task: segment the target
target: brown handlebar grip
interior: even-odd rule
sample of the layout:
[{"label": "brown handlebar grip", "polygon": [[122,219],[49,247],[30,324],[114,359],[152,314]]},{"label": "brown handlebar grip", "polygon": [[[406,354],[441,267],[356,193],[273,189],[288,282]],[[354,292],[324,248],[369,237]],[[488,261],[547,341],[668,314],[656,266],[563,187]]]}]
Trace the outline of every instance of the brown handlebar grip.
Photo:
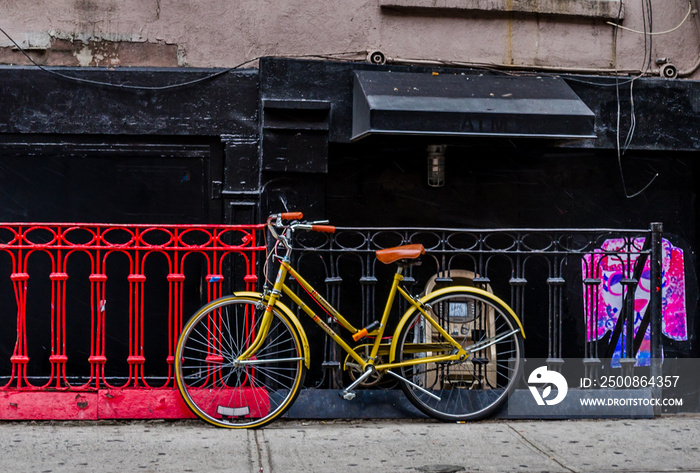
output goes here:
[{"label": "brown handlebar grip", "polygon": [[289,220],[299,220],[303,218],[303,213],[301,212],[287,212],[285,213],[281,213],[280,216],[282,219]]},{"label": "brown handlebar grip", "polygon": [[335,226],[325,225],[312,225],[312,231],[330,233],[335,233],[336,229]]}]

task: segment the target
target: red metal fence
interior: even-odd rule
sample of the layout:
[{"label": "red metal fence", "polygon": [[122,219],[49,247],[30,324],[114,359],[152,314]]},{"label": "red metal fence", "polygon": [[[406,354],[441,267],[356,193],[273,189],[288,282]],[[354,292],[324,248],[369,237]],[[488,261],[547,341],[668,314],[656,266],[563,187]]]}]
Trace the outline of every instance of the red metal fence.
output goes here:
[{"label": "red metal fence", "polygon": [[180,418],[191,416],[175,389],[173,370],[174,352],[178,335],[186,318],[200,305],[221,296],[224,290],[238,289],[255,290],[257,253],[265,249],[259,245],[262,226],[182,225],[22,224],[0,224],[0,419]]}]

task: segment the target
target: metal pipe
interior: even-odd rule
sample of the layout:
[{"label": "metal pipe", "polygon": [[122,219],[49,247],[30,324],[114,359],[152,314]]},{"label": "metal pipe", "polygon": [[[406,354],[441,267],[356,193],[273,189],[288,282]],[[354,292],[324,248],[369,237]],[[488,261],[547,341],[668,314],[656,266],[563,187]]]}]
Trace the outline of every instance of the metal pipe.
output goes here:
[{"label": "metal pipe", "polygon": [[[651,250],[650,273],[650,300],[651,320],[650,325],[651,331],[650,364],[650,374],[655,380],[657,376],[662,376],[662,301],[662,260],[663,256],[662,239],[663,227],[662,223],[651,223]],[[660,398],[661,385],[653,387],[652,391],[654,397]],[[655,415],[661,414],[661,406],[655,406],[654,411]]]},{"label": "metal pipe", "polygon": [[462,67],[489,68],[508,70],[528,70],[546,72],[560,72],[598,74],[625,75],[638,75],[642,71],[633,69],[623,70],[608,68],[594,68],[572,67],[554,66],[520,65],[490,64],[465,62],[457,61],[433,60],[401,58],[387,58],[387,63],[402,64],[430,65],[447,67],[452,66]]}]

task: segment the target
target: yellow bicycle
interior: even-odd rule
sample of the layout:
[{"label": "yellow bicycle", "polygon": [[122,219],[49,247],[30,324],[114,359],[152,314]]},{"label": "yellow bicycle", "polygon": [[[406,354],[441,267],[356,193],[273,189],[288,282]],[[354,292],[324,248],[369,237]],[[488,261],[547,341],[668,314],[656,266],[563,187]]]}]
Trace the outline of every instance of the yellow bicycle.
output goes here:
[{"label": "yellow bicycle", "polygon": [[[452,286],[439,289],[420,297],[410,294],[402,285],[405,270],[425,252],[421,244],[412,244],[376,251],[377,259],[384,264],[398,263],[382,318],[366,327],[356,328],[321,296],[291,265],[294,233],[300,231],[334,232],[335,228],[322,222],[303,222],[300,211],[269,216],[266,229],[276,241],[275,251],[267,258],[277,260],[279,268],[273,285],[262,292],[238,292],[211,302],[198,310],[186,324],[179,338],[175,354],[176,382],[185,402],[198,417],[216,426],[230,428],[249,428],[262,426],[280,416],[292,405],[303,385],[305,374],[311,363],[308,339],[297,317],[282,300],[285,296],[318,324],[348,355],[342,367],[353,375],[354,381],[340,393],[344,399],[351,400],[355,395],[354,390],[381,375],[397,378],[407,398],[425,414],[443,421],[475,420],[488,416],[501,406],[513,388],[521,372],[524,334],[521,322],[509,306],[491,293],[474,287]],[[352,335],[353,343],[340,336],[286,284],[290,274],[318,305]],[[408,302],[409,308],[400,318],[391,338],[384,334],[397,293]]]}]

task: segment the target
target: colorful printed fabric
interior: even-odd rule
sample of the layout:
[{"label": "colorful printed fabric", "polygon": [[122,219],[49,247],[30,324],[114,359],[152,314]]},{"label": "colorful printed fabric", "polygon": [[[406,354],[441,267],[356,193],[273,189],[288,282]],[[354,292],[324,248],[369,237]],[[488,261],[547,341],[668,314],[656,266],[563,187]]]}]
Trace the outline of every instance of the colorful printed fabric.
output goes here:
[{"label": "colorful printed fabric", "polygon": [[[624,239],[609,239],[601,246],[600,253],[585,255],[583,262],[583,278],[596,277],[602,279],[598,290],[597,315],[594,306],[586,311],[587,341],[598,340],[614,330],[623,302],[624,288],[622,282],[625,277],[630,277],[637,259],[639,250],[643,247],[644,238],[634,239],[629,249]],[[687,322],[685,296],[685,277],[683,251],[679,248],[675,247],[667,240],[663,238],[662,283],[662,332],[665,336],[674,340],[687,340]],[[650,299],[650,262],[647,258],[635,295],[634,307],[635,317],[635,335]],[[641,347],[637,355],[637,366],[648,366],[650,353],[650,328],[647,328]],[[618,340],[613,357],[613,366],[619,366],[623,341],[622,335]],[[584,307],[596,301],[584,300]],[[626,333],[623,326],[622,334]]]}]

